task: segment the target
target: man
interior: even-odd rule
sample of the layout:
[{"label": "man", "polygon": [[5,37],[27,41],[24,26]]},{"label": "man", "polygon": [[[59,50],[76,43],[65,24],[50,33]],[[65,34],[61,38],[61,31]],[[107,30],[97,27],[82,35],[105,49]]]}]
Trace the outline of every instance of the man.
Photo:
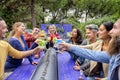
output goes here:
[{"label": "man", "polygon": [[[86,31],[86,40],[83,41],[82,45],[88,45],[97,41],[97,38],[98,26],[94,24],[89,24],[91,25],[87,25],[85,28],[87,29],[85,29]],[[88,59],[85,59],[85,60],[84,64],[80,65],[79,66],[76,61],[76,65],[74,67],[75,70],[80,70],[80,67],[81,69],[86,68],[86,70],[84,70],[85,75],[88,75],[89,73],[89,71],[90,63]],[[80,58],[78,58],[77,60],[79,63]]]},{"label": "man", "polygon": [[110,32],[111,37],[114,37],[120,35],[120,19],[118,19],[115,23],[112,30]]},{"label": "man", "polygon": [[4,76],[4,68],[7,56],[8,55],[18,59],[26,57],[32,54],[37,52],[38,51],[42,50],[42,48],[41,47],[37,47],[31,50],[25,51],[18,51],[16,50],[12,47],[5,41],[3,40],[5,37],[5,33],[8,31],[7,26],[5,22],[1,17],[0,20],[0,80],[3,80]]},{"label": "man", "polygon": [[32,33],[30,33],[26,31],[26,33],[24,35],[25,40],[27,43],[29,49],[31,45],[39,36],[40,28],[39,30],[38,26],[35,26],[32,31]]},{"label": "man", "polygon": [[93,43],[97,41],[97,38],[98,26],[94,24],[89,24],[91,25],[87,25],[86,28],[86,36],[87,40],[86,38],[87,42],[85,42],[83,41],[82,45],[87,45]]},{"label": "man", "polygon": [[[28,46],[29,49],[30,47],[35,40],[40,37],[40,30],[38,26],[35,26],[32,31],[31,33],[30,33],[26,31],[25,35],[24,33],[24,38]],[[36,52],[38,53],[34,55],[34,58],[39,58],[40,56],[40,52]]]}]

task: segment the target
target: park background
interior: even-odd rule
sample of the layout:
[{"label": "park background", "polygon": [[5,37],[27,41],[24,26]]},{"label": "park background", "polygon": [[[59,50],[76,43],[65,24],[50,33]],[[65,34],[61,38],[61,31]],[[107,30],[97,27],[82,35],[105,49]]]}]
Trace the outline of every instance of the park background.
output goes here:
[{"label": "park background", "polygon": [[120,16],[120,0],[1,0],[0,3],[0,17],[2,17],[7,23],[9,31],[11,30],[11,27],[13,23],[17,21],[21,21],[27,24],[27,28],[31,28],[35,26],[35,25],[39,25],[41,27],[40,25],[43,24],[70,24],[74,27],[80,28],[83,33],[84,33],[85,25],[90,24],[95,24],[99,25],[104,22],[107,21],[113,21],[113,22],[117,20]]}]

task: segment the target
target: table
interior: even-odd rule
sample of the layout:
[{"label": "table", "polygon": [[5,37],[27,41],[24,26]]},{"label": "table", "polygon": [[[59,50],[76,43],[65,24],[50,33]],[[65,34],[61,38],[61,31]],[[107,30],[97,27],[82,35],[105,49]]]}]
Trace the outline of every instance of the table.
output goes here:
[{"label": "table", "polygon": [[56,56],[56,50],[52,48],[48,49],[44,55],[44,58],[43,56],[42,61],[41,59],[37,67],[37,68],[32,76],[30,80],[58,80],[58,76],[57,65],[57,56],[56,58],[57,54]]},{"label": "table", "polygon": [[37,68],[32,76],[30,80],[78,80],[79,75],[79,71],[75,71],[73,68],[74,64],[73,58],[72,60],[71,57],[69,53],[68,52],[64,52],[64,54],[62,54],[56,53],[56,50],[52,48],[50,49],[48,49],[44,56],[40,61],[38,66],[37,67]]},{"label": "table", "polygon": [[[75,66],[75,61],[73,60],[68,52],[64,52],[63,54],[59,54],[57,55],[58,59],[58,70],[59,80],[78,80],[79,74],[80,76],[79,71],[75,71],[73,68],[74,64]],[[86,80],[86,79],[85,78],[85,80]]]},{"label": "table", "polygon": [[[13,74],[11,74],[4,80],[30,80],[31,75],[33,74],[37,66],[38,65],[31,65],[28,59],[26,58],[24,62],[23,61],[22,65],[15,69],[12,73]],[[33,60],[37,62],[41,61],[42,57],[44,56],[44,52],[41,52],[40,54],[40,58]],[[34,59],[33,56],[32,58]]]}]

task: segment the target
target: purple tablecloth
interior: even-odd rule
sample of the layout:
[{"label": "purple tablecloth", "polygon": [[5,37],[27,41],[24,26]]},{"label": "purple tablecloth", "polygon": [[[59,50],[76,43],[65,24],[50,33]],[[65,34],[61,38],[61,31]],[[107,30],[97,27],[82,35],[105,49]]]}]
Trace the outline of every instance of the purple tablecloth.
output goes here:
[{"label": "purple tablecloth", "polygon": [[79,71],[75,71],[73,68],[73,67],[75,64],[74,60],[73,60],[68,52],[64,52],[64,54],[58,54],[58,70],[59,80],[78,80],[79,75]]},{"label": "purple tablecloth", "polygon": [[[29,59],[25,59],[25,60],[21,66],[20,66],[15,70],[14,70],[12,74],[8,76],[5,80],[29,80],[35,69],[36,69],[37,65],[31,65],[29,61],[27,60]],[[44,55],[44,52],[41,52],[40,54],[40,58],[39,59],[35,59],[36,62],[39,62]]]}]

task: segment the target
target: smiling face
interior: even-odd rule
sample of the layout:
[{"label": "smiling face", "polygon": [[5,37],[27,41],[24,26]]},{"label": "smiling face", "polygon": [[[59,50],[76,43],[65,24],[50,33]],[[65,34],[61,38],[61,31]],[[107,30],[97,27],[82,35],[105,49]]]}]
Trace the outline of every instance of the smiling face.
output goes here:
[{"label": "smiling face", "polygon": [[25,26],[22,22],[18,22],[13,25],[15,32],[16,33],[22,35],[25,33]]},{"label": "smiling face", "polygon": [[95,32],[89,29],[86,29],[86,38],[90,41],[95,38],[96,38],[97,34],[97,32]]},{"label": "smiling face", "polygon": [[120,35],[120,18],[114,25],[112,29],[109,33],[111,37],[114,37]]},{"label": "smiling face", "polygon": [[50,34],[55,34],[56,32],[56,27],[51,25],[50,27],[49,25],[49,29],[48,27]]},{"label": "smiling face", "polygon": [[73,29],[71,33],[71,36],[74,38],[78,37],[77,36],[77,29]]},{"label": "smiling face", "polygon": [[0,38],[3,38],[1,39],[5,38],[6,31],[7,33],[8,31],[7,26],[4,20],[1,20],[0,23]]},{"label": "smiling face", "polygon": [[104,25],[101,25],[98,32],[99,39],[103,39],[102,40],[110,37],[108,33],[110,32],[108,31],[107,31]]},{"label": "smiling face", "polygon": [[32,34],[34,35],[39,34],[40,30],[40,29],[35,27],[34,29],[33,27]]},{"label": "smiling face", "polygon": [[112,30],[109,32],[109,33],[112,38],[110,42],[109,48],[108,51],[110,55],[112,55],[118,53],[119,55],[120,51],[120,19],[118,20],[117,20],[113,26]]}]

